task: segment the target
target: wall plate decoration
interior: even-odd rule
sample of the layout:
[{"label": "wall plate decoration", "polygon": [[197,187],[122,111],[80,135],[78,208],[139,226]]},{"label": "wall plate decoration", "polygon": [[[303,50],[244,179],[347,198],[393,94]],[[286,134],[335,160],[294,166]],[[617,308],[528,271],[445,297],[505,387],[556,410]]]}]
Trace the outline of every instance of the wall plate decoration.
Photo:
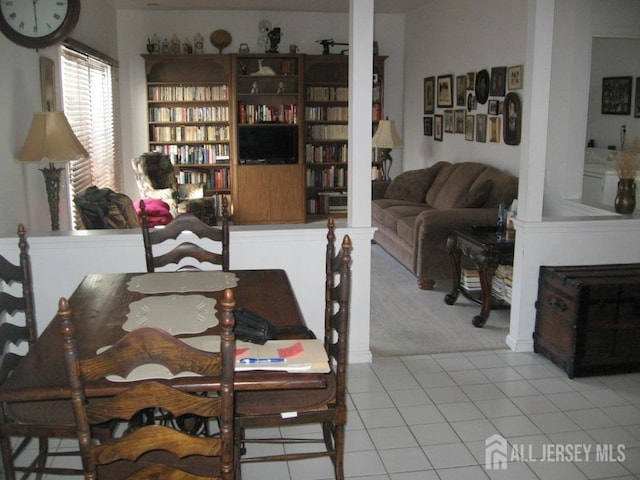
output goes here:
[{"label": "wall plate decoration", "polygon": [[490,88],[490,81],[489,74],[487,70],[483,69],[478,72],[476,76],[475,85],[475,90],[477,102],[482,105],[486,103],[488,99]]},{"label": "wall plate decoration", "polygon": [[505,144],[512,145],[519,145],[521,137],[522,110],[521,101],[519,95],[514,92],[509,92],[505,98],[503,109],[503,136]]}]

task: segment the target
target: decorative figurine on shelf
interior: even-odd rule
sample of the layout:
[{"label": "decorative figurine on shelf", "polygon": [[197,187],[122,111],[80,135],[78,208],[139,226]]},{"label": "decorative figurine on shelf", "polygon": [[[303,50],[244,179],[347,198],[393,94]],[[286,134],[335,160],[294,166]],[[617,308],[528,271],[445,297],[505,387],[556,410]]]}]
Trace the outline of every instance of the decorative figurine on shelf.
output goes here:
[{"label": "decorative figurine on shelf", "polygon": [[250,49],[247,43],[241,43],[239,47],[239,53],[246,54],[246,53],[250,53]]},{"label": "decorative figurine on shelf", "polygon": [[249,93],[256,94],[259,92],[258,87],[258,86],[257,82],[253,82],[252,85],[251,92]]},{"label": "decorative figurine on shelf", "polygon": [[251,75],[256,76],[266,76],[275,75],[275,72],[271,67],[263,65],[264,59],[259,59],[257,60],[258,64],[258,70],[252,73],[251,74]]},{"label": "decorative figurine on shelf", "polygon": [[266,53],[278,53],[278,47],[281,40],[282,33],[280,28],[276,27],[268,32],[269,44],[269,48]]},{"label": "decorative figurine on shelf", "polygon": [[161,48],[161,53],[165,55],[171,53],[171,45],[168,39],[166,38],[162,41]]},{"label": "decorative figurine on shelf", "polygon": [[153,51],[149,53],[153,53],[157,54],[160,53],[160,41],[157,35],[158,34],[154,34],[151,39],[151,43],[153,47]]},{"label": "decorative figurine on shelf", "polygon": [[152,39],[147,39],[147,43],[146,48],[148,53],[150,54],[154,53],[154,45],[151,40]]},{"label": "decorative figurine on shelf", "polygon": [[193,52],[193,47],[191,42],[189,38],[187,37],[184,42],[183,45],[183,53],[186,54],[192,54]]},{"label": "decorative figurine on shelf", "polygon": [[171,42],[171,53],[174,54],[179,54],[180,52],[180,42],[176,34],[175,33],[172,37]]},{"label": "decorative figurine on shelf", "polygon": [[197,33],[194,38],[194,51],[196,54],[200,54],[204,53],[204,39],[201,33]]},{"label": "decorative figurine on shelf", "polygon": [[285,89],[284,82],[280,82],[279,81],[278,86],[276,93],[281,94],[285,93]]}]

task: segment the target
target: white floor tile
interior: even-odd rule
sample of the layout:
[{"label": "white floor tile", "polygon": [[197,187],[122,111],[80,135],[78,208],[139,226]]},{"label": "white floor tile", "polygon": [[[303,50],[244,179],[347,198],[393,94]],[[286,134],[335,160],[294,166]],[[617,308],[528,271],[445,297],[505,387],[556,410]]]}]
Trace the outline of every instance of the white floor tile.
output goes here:
[{"label": "white floor tile", "polygon": [[468,466],[476,465],[477,461],[471,453],[463,443],[454,443],[456,444],[433,445],[424,446],[422,447],[433,467],[437,470],[455,467]]},{"label": "white floor tile", "polygon": [[409,448],[382,450],[378,452],[388,473],[409,472],[428,470],[432,467],[429,461],[420,447]]}]

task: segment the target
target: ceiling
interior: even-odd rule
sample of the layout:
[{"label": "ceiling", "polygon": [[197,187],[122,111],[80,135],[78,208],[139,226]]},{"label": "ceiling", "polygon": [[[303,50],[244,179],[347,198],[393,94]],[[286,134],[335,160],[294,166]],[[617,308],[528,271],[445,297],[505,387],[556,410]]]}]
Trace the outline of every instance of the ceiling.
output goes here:
[{"label": "ceiling", "polygon": [[[151,9],[160,10],[244,10],[267,11],[293,11],[316,12],[349,12],[349,0],[107,0],[112,5],[118,9],[124,9],[147,10]],[[374,0],[375,13],[382,13],[401,14],[409,12],[416,8],[424,5],[424,0]]]}]

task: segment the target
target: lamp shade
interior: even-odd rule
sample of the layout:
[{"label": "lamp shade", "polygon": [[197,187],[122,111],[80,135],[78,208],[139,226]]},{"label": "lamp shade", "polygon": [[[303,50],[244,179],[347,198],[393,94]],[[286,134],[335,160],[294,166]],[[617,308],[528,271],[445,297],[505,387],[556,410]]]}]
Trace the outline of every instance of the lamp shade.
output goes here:
[{"label": "lamp shade", "polygon": [[403,141],[397,132],[393,120],[381,120],[375,133],[372,140],[373,146],[379,148],[386,148],[390,149],[395,148],[403,148]]},{"label": "lamp shade", "polygon": [[51,112],[35,112],[29,132],[22,148],[16,157],[20,160],[27,162],[38,162],[45,160],[52,162],[67,162],[88,157],[88,153],[77,138],[63,112],[59,111]]}]

